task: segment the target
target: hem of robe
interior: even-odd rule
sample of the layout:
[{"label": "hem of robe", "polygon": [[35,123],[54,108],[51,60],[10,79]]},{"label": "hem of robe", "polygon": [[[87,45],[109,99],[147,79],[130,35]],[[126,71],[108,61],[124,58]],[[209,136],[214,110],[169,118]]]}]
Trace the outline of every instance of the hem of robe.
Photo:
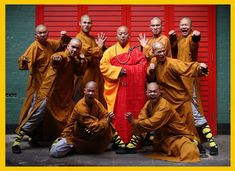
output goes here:
[{"label": "hem of robe", "polygon": [[192,159],[187,159],[181,160],[179,156],[169,156],[165,154],[155,153],[151,153],[153,154],[149,154],[145,155],[145,157],[155,159],[168,161],[173,162],[185,162],[189,163],[198,162],[200,161],[200,158],[196,157]]}]

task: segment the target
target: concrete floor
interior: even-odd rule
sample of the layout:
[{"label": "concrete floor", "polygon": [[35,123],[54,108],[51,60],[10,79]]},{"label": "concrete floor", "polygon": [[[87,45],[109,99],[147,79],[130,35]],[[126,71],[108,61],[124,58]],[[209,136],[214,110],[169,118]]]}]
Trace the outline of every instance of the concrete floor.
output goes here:
[{"label": "concrete floor", "polygon": [[[146,146],[136,154],[126,154],[118,155],[113,151],[109,150],[102,154],[96,155],[89,155],[71,154],[63,158],[56,159],[49,156],[48,153],[48,147],[42,147],[32,148],[26,141],[22,142],[22,154],[13,154],[11,151],[11,145],[15,138],[15,135],[6,135],[6,166],[231,166],[230,159],[231,154],[230,147],[230,135],[219,135],[216,137],[216,141],[219,147],[219,156],[210,156],[207,148],[207,152],[208,158],[201,158],[201,161],[196,163],[180,163],[170,162],[158,160],[147,158],[144,156],[151,148],[151,146]],[[208,144],[204,144],[205,147],[208,148]]]}]

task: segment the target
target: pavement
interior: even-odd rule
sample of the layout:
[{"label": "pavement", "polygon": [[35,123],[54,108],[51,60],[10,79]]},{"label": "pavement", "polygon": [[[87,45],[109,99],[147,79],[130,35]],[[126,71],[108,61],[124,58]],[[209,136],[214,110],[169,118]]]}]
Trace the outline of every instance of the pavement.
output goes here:
[{"label": "pavement", "polygon": [[105,153],[96,155],[83,155],[74,153],[67,156],[63,158],[54,158],[50,157],[48,151],[48,147],[31,147],[25,139],[22,143],[22,154],[13,154],[11,151],[11,145],[15,138],[15,135],[9,134],[6,137],[6,166],[231,166],[230,155],[231,157],[230,144],[230,135],[218,135],[214,138],[219,147],[219,156],[213,156],[209,155],[208,147],[208,143],[203,144],[207,151],[207,156],[203,156],[200,162],[194,163],[185,163],[171,162],[153,159],[147,158],[144,156],[151,150],[151,146],[145,146],[135,154],[117,154],[109,148]]}]

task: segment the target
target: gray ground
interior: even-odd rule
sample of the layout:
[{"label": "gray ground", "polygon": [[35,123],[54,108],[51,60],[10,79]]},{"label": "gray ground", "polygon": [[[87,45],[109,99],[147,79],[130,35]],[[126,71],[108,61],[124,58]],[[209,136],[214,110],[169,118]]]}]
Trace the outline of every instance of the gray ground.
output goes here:
[{"label": "gray ground", "polygon": [[[216,137],[216,141],[219,147],[219,156],[210,156],[207,148],[207,152],[208,158],[201,158],[201,161],[197,163],[180,163],[170,162],[158,160],[147,158],[144,155],[150,150],[151,146],[147,146],[140,150],[139,150],[137,154],[127,154],[117,155],[114,151],[110,150],[102,154],[96,155],[87,155],[71,154],[63,158],[56,159],[49,156],[48,153],[48,147],[41,147],[33,148],[29,146],[28,142],[22,142],[22,154],[13,154],[11,151],[11,146],[14,139],[15,135],[6,135],[6,166],[230,166],[230,158],[231,154],[230,149],[230,135],[219,135]],[[208,144],[204,144],[205,147],[208,148]]]}]

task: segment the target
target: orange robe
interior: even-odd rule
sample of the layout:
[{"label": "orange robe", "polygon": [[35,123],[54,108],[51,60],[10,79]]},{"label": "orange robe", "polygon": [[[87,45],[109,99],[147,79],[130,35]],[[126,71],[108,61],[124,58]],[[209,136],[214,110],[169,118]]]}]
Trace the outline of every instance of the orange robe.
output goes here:
[{"label": "orange robe", "polygon": [[152,131],[156,132],[155,133],[153,143],[154,147],[154,151],[159,153],[150,154],[146,156],[156,159],[159,159],[178,162],[196,162],[200,161],[199,156],[199,152],[197,146],[193,142],[194,140],[198,140],[197,137],[188,130],[185,125],[181,120],[178,113],[173,109],[171,104],[161,97],[159,99],[155,106],[152,106],[152,103],[149,101],[145,104],[140,113],[137,120],[133,120],[135,121],[131,124],[135,135],[136,134],[140,134]]},{"label": "orange robe", "polygon": [[181,79],[182,76],[187,77],[194,77],[203,76],[203,75],[200,69],[199,63],[195,62],[183,62],[179,60],[171,58],[166,57],[165,63],[161,64],[157,64],[155,73],[157,82],[159,85],[161,93],[162,91],[162,96],[166,99],[171,103],[173,108],[179,113],[181,118],[184,123],[186,123],[188,129],[196,135],[198,136],[194,123],[194,119],[192,111],[191,101],[191,97],[187,92],[183,83]]},{"label": "orange robe", "polygon": [[[179,36],[178,35],[177,40],[174,41],[176,42],[172,42],[172,49],[173,49],[175,54],[173,55],[175,56],[180,60],[186,62],[193,62],[198,60],[198,54],[199,42],[194,42],[192,39],[192,34],[191,36],[192,30],[191,32],[187,37]],[[193,96],[193,87],[195,83],[195,88],[197,100],[198,109],[201,114],[203,115],[203,109],[201,100],[200,89],[200,78],[188,78],[182,77],[182,79],[188,92],[189,92],[190,96]]]},{"label": "orange robe", "polygon": [[[75,106],[73,111],[68,121],[68,123],[66,127],[62,133],[62,137],[66,138],[67,142],[74,145],[76,150],[80,153],[100,153],[104,152],[111,141],[112,137],[112,131],[111,126],[108,121],[108,113],[107,111],[101,103],[96,99],[94,99],[94,100],[91,107],[86,104],[85,98],[82,98]],[[91,132],[91,134],[87,133],[84,129],[89,129]]]},{"label": "orange robe", "polygon": [[80,86],[79,91],[80,89],[80,99],[84,95],[83,91],[86,83],[90,81],[95,81],[98,85],[98,91],[96,97],[106,108],[106,103],[103,96],[104,86],[104,81],[101,73],[100,72],[99,66],[100,64],[100,60],[102,57],[103,53],[102,48],[99,48],[95,41],[95,39],[94,37],[90,35],[87,35],[82,31],[76,35],[76,38],[80,39],[82,43],[82,46],[81,53],[86,54],[87,50],[91,50],[91,55],[89,56],[85,56],[88,61],[87,67],[85,72],[83,78],[79,80]]},{"label": "orange robe", "polygon": [[[154,37],[150,39],[149,40],[147,43],[147,45],[143,47],[143,52],[145,56],[148,60],[149,62],[151,58],[152,59],[154,56],[152,52],[152,46],[154,43],[159,41],[164,44],[164,45],[166,49],[166,56],[171,57],[172,55],[171,49],[171,45],[169,40],[168,37],[161,33],[158,37]],[[156,61],[156,58],[155,59]]]},{"label": "orange robe", "polygon": [[42,125],[39,129],[44,133],[41,135],[35,135],[40,141],[40,139],[48,141],[57,138],[61,133],[67,123],[67,119],[71,113],[74,107],[74,103],[72,99],[74,92],[74,81],[75,75],[82,75],[83,66],[84,64],[80,61],[69,57],[69,53],[67,50],[64,52],[59,52],[52,55],[52,56],[60,56],[62,59],[58,66],[54,67],[52,62],[39,89],[37,93],[35,105],[33,107],[32,111],[28,115],[24,117],[17,130],[19,131],[24,124],[29,118],[38,108],[41,104],[44,99],[47,99],[46,104],[46,111],[44,114],[44,119]]},{"label": "orange robe", "polygon": [[[38,41],[34,41],[28,48],[23,55],[20,56],[18,60],[18,66],[20,70],[29,70],[29,73],[26,92],[26,97],[23,105],[21,111],[19,119],[19,124],[23,123],[22,122],[27,116],[28,111],[31,105],[32,100],[34,94],[38,94],[38,91],[46,75],[47,71],[49,67],[50,59],[51,55],[56,52],[59,47],[60,49],[61,43],[61,41],[55,40],[47,40],[47,44],[45,45],[40,44]],[[28,59],[28,63],[23,63],[23,57],[27,57]],[[15,133],[19,133],[19,129],[17,129]]]},{"label": "orange robe", "polygon": [[[101,73],[103,74],[105,82],[104,96],[108,106],[108,111],[113,111],[115,115],[115,118],[113,122],[115,128],[124,142],[128,142],[131,137],[131,128],[128,122],[124,118],[124,114],[127,112],[132,112],[137,119],[139,111],[142,107],[146,101],[145,92],[145,86],[146,74],[147,62],[145,58],[141,52],[136,48],[128,52],[130,46],[128,43],[123,49],[118,42],[104,52],[103,58],[101,59],[100,66]],[[126,76],[119,77],[119,74],[122,68],[126,69],[127,73]]]},{"label": "orange robe", "polygon": [[[143,47],[143,52],[149,63],[152,63],[156,65],[157,63],[157,59],[152,52],[152,46],[154,43],[159,41],[164,44],[164,45],[166,49],[166,56],[168,57],[172,57],[171,46],[170,41],[167,36],[165,36],[162,32],[158,37],[154,37],[149,40],[146,46]],[[156,81],[155,78],[154,78],[147,76],[147,82],[154,82]]]}]

